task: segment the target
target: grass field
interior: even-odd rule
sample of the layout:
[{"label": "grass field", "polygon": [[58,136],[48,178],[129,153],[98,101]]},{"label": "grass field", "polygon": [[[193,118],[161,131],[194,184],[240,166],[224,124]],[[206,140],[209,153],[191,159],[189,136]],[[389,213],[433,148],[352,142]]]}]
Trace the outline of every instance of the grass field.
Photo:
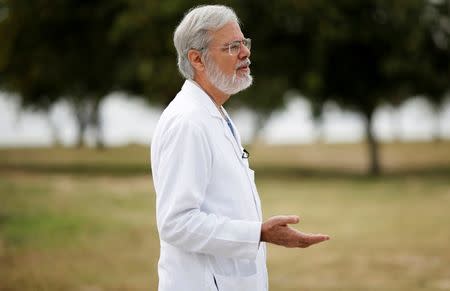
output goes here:
[{"label": "grass field", "polygon": [[[388,174],[377,178],[366,177],[362,174],[366,165],[363,145],[330,145],[267,147],[262,145],[251,147],[251,162],[256,168],[256,178],[265,217],[278,214],[299,214],[302,220],[298,228],[306,231],[327,233],[333,238],[329,241],[307,249],[288,249],[270,246],[268,260],[271,291],[304,290],[389,290],[397,291],[434,290],[450,290],[450,142],[435,144],[390,144],[382,146],[382,164]],[[155,223],[155,197],[149,172],[148,149],[140,147],[127,147],[102,151],[61,149],[0,149],[0,290],[87,290],[156,290],[157,282],[156,266],[159,253],[159,244]]]}]

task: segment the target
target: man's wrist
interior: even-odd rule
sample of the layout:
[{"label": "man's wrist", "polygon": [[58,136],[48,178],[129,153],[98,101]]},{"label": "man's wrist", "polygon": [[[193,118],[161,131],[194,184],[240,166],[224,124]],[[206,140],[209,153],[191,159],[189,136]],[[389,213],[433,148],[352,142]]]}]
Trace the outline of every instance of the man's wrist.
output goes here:
[{"label": "man's wrist", "polygon": [[266,241],[265,238],[265,230],[264,223],[261,223],[260,239],[260,242],[264,242]]}]

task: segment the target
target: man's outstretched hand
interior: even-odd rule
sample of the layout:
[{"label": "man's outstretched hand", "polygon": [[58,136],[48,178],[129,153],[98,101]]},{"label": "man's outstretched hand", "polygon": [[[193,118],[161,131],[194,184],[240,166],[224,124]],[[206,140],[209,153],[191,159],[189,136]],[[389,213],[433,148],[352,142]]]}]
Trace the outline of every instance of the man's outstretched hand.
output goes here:
[{"label": "man's outstretched hand", "polygon": [[298,216],[275,216],[270,218],[262,224],[261,233],[261,241],[267,242],[291,248],[299,247],[302,248],[310,247],[308,246],[325,241],[330,239],[329,235],[304,233],[292,228],[287,225],[290,224],[296,224],[300,221]]}]

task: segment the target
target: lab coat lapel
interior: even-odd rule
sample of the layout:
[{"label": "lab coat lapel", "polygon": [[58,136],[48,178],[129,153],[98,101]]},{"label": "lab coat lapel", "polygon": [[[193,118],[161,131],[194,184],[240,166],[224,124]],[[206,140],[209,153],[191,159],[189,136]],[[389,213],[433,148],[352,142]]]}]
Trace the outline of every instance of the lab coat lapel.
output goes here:
[{"label": "lab coat lapel", "polygon": [[[218,109],[207,94],[196,84],[190,80],[186,80],[183,86],[182,90],[186,90],[193,93],[188,95],[193,97],[198,103],[206,108],[212,117],[220,119],[222,125],[222,129],[223,133],[228,141],[230,142],[234,152],[241,163],[242,161],[242,149],[240,145],[240,138],[235,126],[233,125],[237,139],[233,136],[226,122],[220,113]],[[228,115],[225,110],[225,114]]]},{"label": "lab coat lapel", "polygon": [[241,153],[242,153],[243,149],[240,135],[238,130],[236,126],[232,120],[226,109],[222,107],[226,116],[227,116],[231,123],[234,129],[238,145],[240,148]]},{"label": "lab coat lapel", "polygon": [[[260,219],[262,219],[261,202],[260,203],[259,195],[256,188],[255,181],[254,171],[250,169],[247,164],[248,170],[247,168],[247,173],[252,189],[252,193],[254,201],[259,218]],[[224,109],[226,116],[229,118],[232,125],[234,127],[237,141],[237,145],[239,146],[239,159],[243,164],[244,162],[242,156],[244,148],[242,146],[241,139],[237,129],[233,122],[229,116],[225,109]],[[235,140],[232,134],[231,133],[229,129],[228,131],[230,132],[229,137],[230,135],[234,142]],[[236,145],[236,142],[233,143]],[[227,126],[226,122],[225,125]]]},{"label": "lab coat lapel", "polygon": [[[233,135],[225,120],[221,117],[222,121],[222,129],[227,140],[230,142],[237,157],[240,162],[242,161],[242,150],[240,146],[238,145],[238,141]],[[235,128],[235,132],[237,133],[237,131]]]},{"label": "lab coat lapel", "polygon": [[242,161],[242,159],[243,149],[241,145],[241,141],[239,133],[234,123],[231,119],[226,110],[222,107],[224,112],[224,113],[230,121],[233,127],[235,133],[235,137],[231,132],[231,130],[230,130],[225,120],[223,123],[227,129],[226,132],[226,136],[229,141],[232,142],[233,147],[240,161]]},{"label": "lab coat lapel", "polygon": [[[243,151],[241,144],[241,139],[237,129],[233,122],[224,108],[222,107],[226,116],[229,118],[232,125],[236,135],[236,139],[233,135],[227,123],[220,113],[218,109],[207,94],[197,85],[190,80],[186,80],[182,89],[191,93],[187,95],[191,98],[201,106],[204,106],[208,110],[209,114],[221,124],[221,129],[224,135],[227,140],[231,145],[236,156],[241,164],[247,168],[247,176],[248,180],[251,185],[252,189],[252,193],[257,213],[260,219],[262,219],[261,207],[259,197],[254,182],[254,172],[248,166],[242,157]],[[217,134],[221,134],[219,131]]]}]

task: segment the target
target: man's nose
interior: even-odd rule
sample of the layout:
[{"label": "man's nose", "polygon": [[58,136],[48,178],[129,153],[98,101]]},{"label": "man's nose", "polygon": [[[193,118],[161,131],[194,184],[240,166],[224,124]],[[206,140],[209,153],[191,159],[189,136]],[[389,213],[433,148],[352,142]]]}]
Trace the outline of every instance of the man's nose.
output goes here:
[{"label": "man's nose", "polygon": [[239,58],[242,59],[249,58],[251,54],[251,52],[249,48],[242,43],[241,44],[240,52],[239,54]]}]

